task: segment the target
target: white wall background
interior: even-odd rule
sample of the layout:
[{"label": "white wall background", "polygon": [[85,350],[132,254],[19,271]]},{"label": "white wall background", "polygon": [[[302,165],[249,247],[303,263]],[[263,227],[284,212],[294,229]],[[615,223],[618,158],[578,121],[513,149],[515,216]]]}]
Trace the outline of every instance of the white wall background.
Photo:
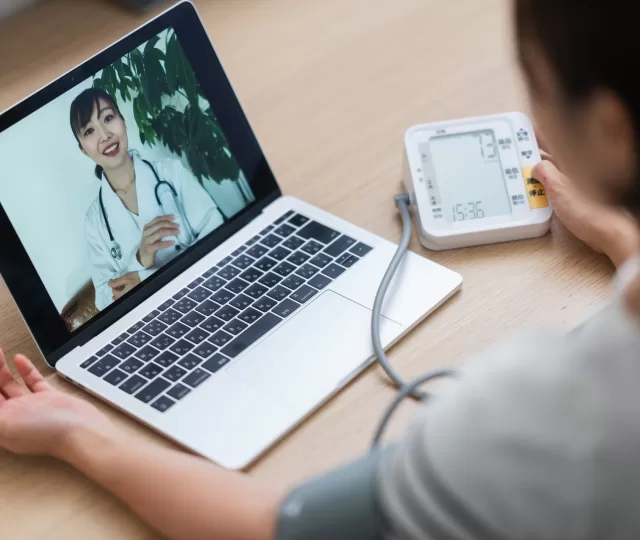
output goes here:
[{"label": "white wall background", "polygon": [[[69,112],[72,101],[81,91],[91,86],[93,80],[87,80],[69,92],[0,134],[0,201],[22,241],[56,307],[60,311],[73,296],[90,281],[90,273],[84,235],[84,215],[98,193],[99,183],[94,174],[95,164],[80,151],[69,124]],[[124,103],[119,99],[119,106],[128,126],[129,147],[140,151],[141,156],[151,161],[178,157],[158,142],[154,148],[141,144],[131,102]],[[226,179],[221,185],[207,180],[204,185],[226,215],[231,215],[242,209],[245,205],[237,183]],[[247,187],[246,181],[242,179],[243,186]],[[185,159],[182,163],[189,169]]]}]

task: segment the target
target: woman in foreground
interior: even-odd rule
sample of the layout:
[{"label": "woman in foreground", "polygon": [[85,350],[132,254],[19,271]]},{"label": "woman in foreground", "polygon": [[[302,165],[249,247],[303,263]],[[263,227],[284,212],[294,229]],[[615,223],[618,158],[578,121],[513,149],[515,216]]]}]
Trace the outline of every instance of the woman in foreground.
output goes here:
[{"label": "woman in foreground", "polygon": [[483,353],[461,371],[459,380],[425,407],[405,439],[396,445],[301,486],[290,493],[262,486],[240,473],[226,471],[196,457],[138,440],[132,441],[85,401],[54,391],[25,357],[17,356],[14,363],[25,385],[13,379],[4,359],[0,357],[0,446],[19,454],[54,456],[72,465],[117,496],[164,535],[175,540],[218,539],[427,539],[442,540],[493,539],[634,539],[640,537],[640,361],[640,265],[638,216],[640,212],[640,80],[627,63],[639,53],[633,2],[590,0],[577,4],[571,0],[515,0],[519,56],[528,83],[535,121],[546,136],[548,148],[574,185],[547,160],[534,173],[546,186],[558,216],[573,233],[610,257],[620,269],[610,304],[570,335],[550,330],[519,335]]}]

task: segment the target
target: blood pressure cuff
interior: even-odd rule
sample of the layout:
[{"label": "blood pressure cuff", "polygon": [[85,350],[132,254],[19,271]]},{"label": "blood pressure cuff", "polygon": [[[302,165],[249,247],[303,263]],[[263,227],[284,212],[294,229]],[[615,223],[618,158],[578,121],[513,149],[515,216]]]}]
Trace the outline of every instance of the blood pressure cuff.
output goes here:
[{"label": "blood pressure cuff", "polygon": [[383,540],[384,521],[379,507],[378,488],[378,474],[381,458],[384,452],[377,450],[359,460],[300,486],[287,497],[281,506],[278,520],[276,540]]}]

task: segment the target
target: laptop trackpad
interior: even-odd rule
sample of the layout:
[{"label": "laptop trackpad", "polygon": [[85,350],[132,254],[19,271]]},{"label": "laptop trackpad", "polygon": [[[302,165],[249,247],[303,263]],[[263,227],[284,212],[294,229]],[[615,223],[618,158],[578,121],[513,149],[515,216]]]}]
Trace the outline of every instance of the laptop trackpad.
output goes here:
[{"label": "laptop trackpad", "polygon": [[[336,389],[345,379],[373,356],[370,334],[371,311],[331,291],[326,291],[296,314],[285,324],[259,344],[230,368],[228,373],[270,396],[285,406],[300,407],[312,407]],[[383,344],[387,344],[399,334],[402,325],[384,317],[381,326]]]}]

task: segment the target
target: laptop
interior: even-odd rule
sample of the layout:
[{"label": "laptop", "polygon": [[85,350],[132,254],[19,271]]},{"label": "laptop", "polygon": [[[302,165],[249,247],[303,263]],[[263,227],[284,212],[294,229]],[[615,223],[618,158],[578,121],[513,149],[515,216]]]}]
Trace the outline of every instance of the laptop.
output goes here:
[{"label": "laptop", "polygon": [[[227,468],[243,469],[374,361],[369,329],[375,293],[397,245],[301,200],[282,194],[192,3],[181,2],[0,115],[0,234],[3,239],[0,272],[46,362],[61,376],[187,448]],[[391,286],[383,309],[382,342],[388,348],[461,287],[461,276],[416,254],[408,253]]]}]

